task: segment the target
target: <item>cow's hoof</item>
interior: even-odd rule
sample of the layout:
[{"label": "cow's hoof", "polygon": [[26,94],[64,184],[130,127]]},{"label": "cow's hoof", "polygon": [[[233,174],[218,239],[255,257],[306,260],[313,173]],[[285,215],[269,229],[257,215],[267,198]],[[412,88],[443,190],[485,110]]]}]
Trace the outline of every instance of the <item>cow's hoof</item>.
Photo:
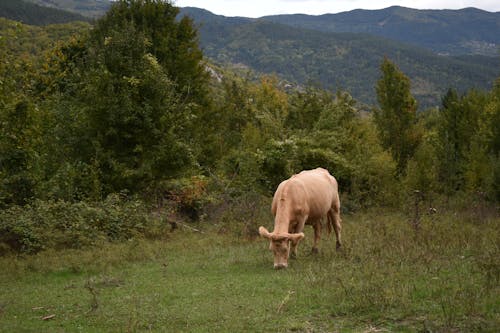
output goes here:
[{"label": "cow's hoof", "polygon": [[341,249],[341,243],[337,242],[336,245],[336,249],[337,251]]},{"label": "cow's hoof", "polygon": [[297,257],[296,253],[292,252],[290,254],[290,258],[293,259],[297,259]]},{"label": "cow's hoof", "polygon": [[318,254],[319,252],[318,248],[314,247],[313,247],[311,251],[312,254]]}]

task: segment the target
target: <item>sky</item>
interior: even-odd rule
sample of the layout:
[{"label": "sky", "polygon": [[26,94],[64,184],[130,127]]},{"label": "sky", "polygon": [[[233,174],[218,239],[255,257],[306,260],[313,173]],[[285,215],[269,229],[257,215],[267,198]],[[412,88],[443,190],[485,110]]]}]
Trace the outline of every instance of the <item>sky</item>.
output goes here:
[{"label": "sky", "polygon": [[335,13],[357,9],[381,9],[395,5],[412,8],[421,9],[459,9],[469,7],[474,7],[493,12],[500,12],[500,0],[402,0],[398,1],[384,0],[173,0],[172,2],[179,7],[194,7],[203,8],[219,15],[230,16],[258,17],[277,14],[292,14],[299,13],[315,15],[330,13]]}]

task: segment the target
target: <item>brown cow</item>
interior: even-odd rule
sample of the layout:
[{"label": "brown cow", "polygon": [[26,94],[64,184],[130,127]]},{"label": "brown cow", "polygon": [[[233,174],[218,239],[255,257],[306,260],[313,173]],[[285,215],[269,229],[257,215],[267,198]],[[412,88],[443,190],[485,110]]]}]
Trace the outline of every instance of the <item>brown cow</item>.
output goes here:
[{"label": "brown cow", "polygon": [[341,247],[341,233],[340,202],[338,192],[338,182],[326,169],[318,168],[313,170],[303,171],[280,183],[274,195],[272,206],[272,212],[275,218],[274,230],[271,234],[263,225],[259,229],[259,234],[264,237],[270,239],[270,249],[274,254],[274,269],[287,268],[289,254],[295,258],[298,243],[304,236],[303,232],[305,223],[314,227],[314,239],[313,252],[317,252],[320,238],[322,225],[321,221],[323,217],[327,217],[328,234],[334,228],[336,236],[336,249]]}]

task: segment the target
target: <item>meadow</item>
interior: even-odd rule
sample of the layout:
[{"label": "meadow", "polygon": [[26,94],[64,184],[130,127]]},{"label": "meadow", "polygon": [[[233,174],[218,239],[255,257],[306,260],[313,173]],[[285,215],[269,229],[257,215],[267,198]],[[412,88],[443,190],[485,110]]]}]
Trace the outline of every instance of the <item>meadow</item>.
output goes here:
[{"label": "meadow", "polygon": [[[381,210],[343,216],[343,250],[336,252],[334,237],[325,235],[320,245],[320,254],[311,255],[312,229],[307,226],[305,240],[300,245],[298,258],[290,262],[289,269],[276,271],[272,268],[273,260],[266,241],[241,230],[247,227],[235,222],[192,224],[164,234],[161,239],[151,240],[136,238],[126,242],[101,244],[95,247],[77,250],[47,250],[34,255],[0,257],[0,332],[335,332],[496,332],[500,326],[500,221],[498,214],[489,216],[460,212],[443,212],[422,216],[419,230],[415,230],[406,214]],[[270,217],[267,221],[253,221],[252,226],[261,223],[271,227]]]}]

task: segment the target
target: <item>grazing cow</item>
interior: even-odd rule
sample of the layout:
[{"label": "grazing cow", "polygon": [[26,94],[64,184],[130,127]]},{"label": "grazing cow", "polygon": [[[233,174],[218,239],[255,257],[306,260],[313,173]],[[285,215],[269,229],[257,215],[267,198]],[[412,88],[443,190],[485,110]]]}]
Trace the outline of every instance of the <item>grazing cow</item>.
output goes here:
[{"label": "grazing cow", "polygon": [[329,234],[334,228],[336,236],[336,248],[339,249],[341,245],[341,231],[340,204],[337,181],[327,170],[320,168],[312,170],[303,171],[280,183],[274,195],[272,206],[272,213],[275,217],[274,230],[271,234],[263,225],[259,229],[259,234],[270,240],[270,249],[274,255],[274,269],[287,268],[289,255],[295,258],[298,243],[304,236],[303,230],[306,223],[314,228],[314,243],[312,251],[317,253],[322,227],[322,217],[327,216],[327,229]]}]

